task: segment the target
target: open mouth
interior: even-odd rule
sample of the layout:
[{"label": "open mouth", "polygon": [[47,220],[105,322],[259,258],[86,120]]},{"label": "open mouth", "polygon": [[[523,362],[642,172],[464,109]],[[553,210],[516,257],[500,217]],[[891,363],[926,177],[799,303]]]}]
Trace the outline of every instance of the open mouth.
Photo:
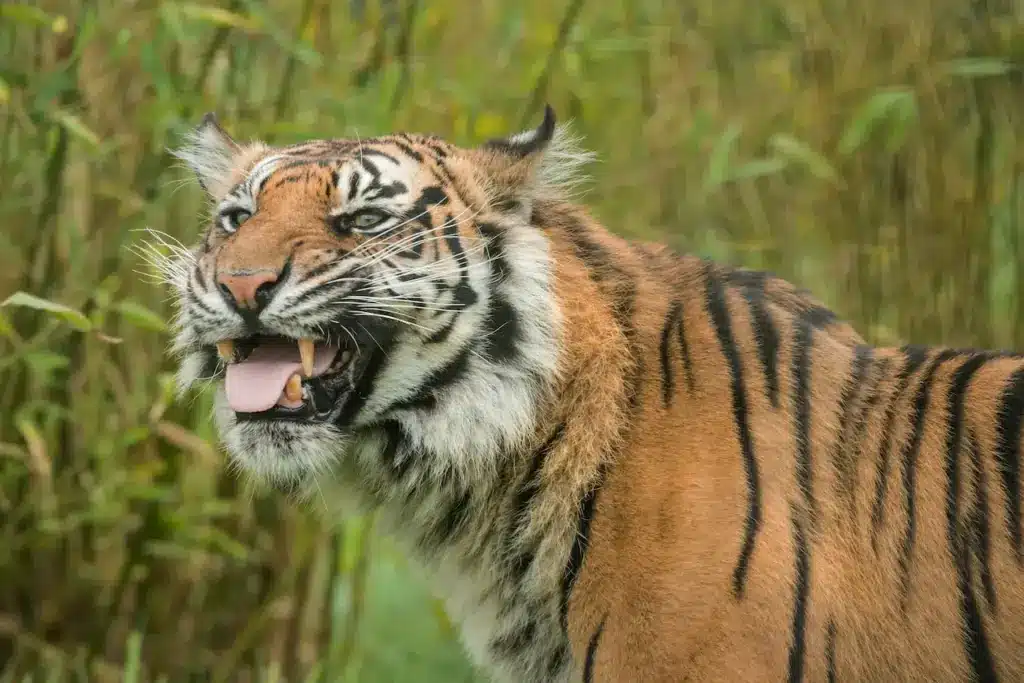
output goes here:
[{"label": "open mouth", "polygon": [[216,344],[218,354],[225,364],[225,390],[228,404],[240,420],[290,419],[297,420],[326,420],[345,394],[353,388],[351,369],[358,354],[357,348],[315,341],[309,338],[297,339],[280,336],[259,335],[242,339],[222,341]]}]

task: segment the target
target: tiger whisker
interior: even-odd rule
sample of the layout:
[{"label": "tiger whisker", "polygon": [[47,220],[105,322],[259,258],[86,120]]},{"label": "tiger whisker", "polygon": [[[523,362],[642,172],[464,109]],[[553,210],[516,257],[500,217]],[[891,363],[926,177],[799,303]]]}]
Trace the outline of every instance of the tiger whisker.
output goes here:
[{"label": "tiger whisker", "polygon": [[[417,243],[422,246],[433,243],[447,241],[447,235],[436,234],[417,234],[388,245],[381,251],[373,254],[371,258],[358,265],[354,270],[371,266],[397,253],[405,250],[412,243]],[[487,242],[480,244],[471,244],[462,251],[467,254],[474,254],[481,250],[486,250]]]},{"label": "tiger whisker", "polygon": [[[422,234],[429,231],[423,230],[425,231],[419,231],[394,243],[388,244],[383,254],[388,254],[390,250],[396,250],[402,248],[407,244],[419,240],[424,240],[424,244],[428,238],[439,239],[445,239],[445,235],[439,235],[435,234],[431,235]],[[360,266],[361,267],[372,265],[380,258],[379,254],[377,257],[371,259]],[[467,208],[452,218],[454,220],[460,220],[463,214],[470,210]],[[481,213],[479,211],[464,220],[471,220]],[[485,239],[480,237],[465,238],[469,241],[479,239]],[[358,251],[359,247],[352,251],[354,253]],[[365,246],[369,243],[365,243],[359,246]],[[393,230],[389,229],[387,232],[391,232]]]},{"label": "tiger whisker", "polygon": [[433,304],[428,302],[416,301],[405,298],[397,297],[361,296],[344,296],[343,302],[358,302],[386,304],[418,309],[430,309],[447,310],[451,308],[448,304]]},{"label": "tiger whisker", "polygon": [[[457,276],[460,268],[450,260],[446,260],[412,268],[402,269],[402,274],[406,276],[414,276],[423,277],[440,274],[446,276]],[[388,285],[387,275],[391,274],[387,271],[379,271],[366,278],[366,285],[372,289],[380,285]],[[469,274],[474,274],[484,269],[490,264],[501,258],[496,256],[469,265],[466,269]],[[409,283],[411,287],[416,283]]]},{"label": "tiger whisker", "polygon": [[390,320],[400,323],[408,325],[428,333],[432,332],[432,330],[413,322],[376,312],[360,310],[355,310],[352,314],[359,316],[371,317]]},{"label": "tiger whisker", "polygon": [[397,230],[398,230],[415,221],[421,217],[429,214],[429,209],[427,209],[396,224],[379,233],[372,236],[352,250],[352,255],[359,255],[360,252],[366,250]]},{"label": "tiger whisker", "polygon": [[396,300],[392,298],[372,297],[356,297],[346,296],[341,303],[347,303],[351,302],[362,303],[385,306],[392,306],[398,310],[420,310],[444,312],[464,310],[466,306],[460,305],[456,306],[438,305],[435,306],[402,300]]},{"label": "tiger whisker", "polygon": [[353,270],[353,272],[374,266],[378,263],[404,251],[415,245],[420,247],[437,242],[442,242],[446,240],[445,236],[437,234],[417,233],[395,242],[385,245],[383,249],[372,254],[364,261],[356,266]]}]

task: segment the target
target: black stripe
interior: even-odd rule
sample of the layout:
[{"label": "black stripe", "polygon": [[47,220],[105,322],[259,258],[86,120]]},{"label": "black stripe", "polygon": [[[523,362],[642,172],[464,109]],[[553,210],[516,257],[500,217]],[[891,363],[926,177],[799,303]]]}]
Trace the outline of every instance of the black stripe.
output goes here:
[{"label": "black stripe", "polygon": [[962,630],[964,641],[965,654],[971,671],[969,679],[972,683],[997,683],[998,679],[994,661],[988,643],[984,625],[973,589],[973,580],[967,543],[960,543],[956,557],[958,585],[961,599],[961,611],[964,621]]},{"label": "black stripe", "polygon": [[[627,431],[634,422],[633,417],[641,408],[641,387],[643,372],[641,352],[636,345],[636,336],[632,318],[636,293],[635,285],[630,276],[613,260],[612,255],[589,237],[587,227],[570,211],[555,223],[560,224],[573,245],[576,255],[588,269],[589,276],[611,300],[612,313],[624,337],[635,362],[627,380],[626,395],[630,413],[620,428]],[[605,478],[605,468],[601,465],[594,480],[580,501],[576,532],[563,573],[560,600],[560,615],[563,631],[567,631],[569,600],[589,545],[589,534],[599,492]]]},{"label": "black stripe", "polygon": [[[637,410],[639,397],[638,387],[642,362],[641,349],[636,347],[635,331],[632,319],[636,293],[636,289],[631,275],[619,266],[605,248],[591,239],[588,228],[571,212],[567,212],[563,215],[555,216],[572,244],[576,256],[588,270],[590,277],[612,301],[612,313],[625,338],[637,363],[636,371],[630,379],[631,387],[631,407]],[[535,214],[531,217],[534,222],[543,222],[543,218]]]},{"label": "black stripe", "polygon": [[[612,263],[610,254],[602,247],[591,239],[585,226],[569,216],[565,216],[569,223],[565,225],[565,231],[573,246],[576,256],[588,270],[591,277],[597,284],[602,284],[611,277],[623,274]],[[539,218],[534,215],[533,222],[542,222]]]},{"label": "black stripe", "polygon": [[907,516],[899,564],[901,579],[901,606],[905,612],[909,604],[910,585],[910,566],[916,540],[916,493],[917,465],[934,375],[940,366],[951,359],[963,354],[960,350],[946,349],[937,354],[930,363],[918,386],[913,405],[911,435],[903,450],[902,457],[902,478]]},{"label": "black stripe", "polygon": [[437,139],[429,139],[423,142],[423,144],[432,151],[435,156],[442,159],[449,156],[449,151],[443,146],[446,144],[443,140]]},{"label": "black stripe", "polygon": [[747,509],[744,536],[733,576],[733,593],[738,598],[742,598],[750,560],[761,524],[761,497],[758,465],[754,454],[752,439],[748,422],[749,417],[746,391],[739,350],[733,337],[729,315],[722,284],[710,266],[705,270],[706,284],[706,306],[717,336],[720,348],[728,363],[732,401],[732,411],[740,447],[748,492]]},{"label": "black stripe", "polygon": [[818,305],[810,305],[800,312],[800,318],[808,323],[816,329],[822,330],[835,323],[838,322],[838,318],[834,312],[824,306]]},{"label": "black stripe", "polygon": [[433,170],[435,177],[447,183],[449,188],[462,205],[468,207],[476,206],[468,200],[464,185],[456,175],[452,174],[445,160],[439,158],[434,160],[434,166]]},{"label": "black stripe", "polygon": [[[191,307],[197,309],[211,318],[219,321],[221,316],[202,301],[197,293],[193,284],[194,280],[186,280],[186,294],[187,300]],[[222,288],[220,292],[228,306],[234,308],[235,303]]]},{"label": "black stripe", "polygon": [[691,357],[688,343],[685,331],[685,315],[681,315],[678,321],[677,328],[677,334],[686,376],[688,391],[692,394],[695,388],[694,376]]},{"label": "black stripe", "polygon": [[507,280],[511,273],[511,268],[508,262],[505,244],[505,233],[501,227],[491,222],[481,222],[476,225],[480,234],[486,238],[484,250],[485,256],[491,266],[492,275],[491,282],[496,286],[501,284]]},{"label": "black stripe", "polygon": [[765,378],[765,388],[766,394],[773,407],[778,408],[779,404],[779,389],[777,365],[779,345],[779,335],[774,323],[769,309],[766,304],[762,279],[758,287],[751,286],[743,289],[750,308],[752,329]]},{"label": "black stripe", "polygon": [[363,168],[370,176],[370,181],[364,189],[362,194],[366,196],[370,191],[381,187],[380,179],[381,177],[381,172],[378,166],[368,159],[366,155],[361,155],[359,159],[360,164]]},{"label": "black stripe", "polygon": [[390,352],[395,343],[395,338],[393,334],[389,334],[375,339],[379,346],[371,351],[371,356],[366,369],[362,371],[351,393],[351,397],[347,400],[337,420],[338,424],[344,426],[350,425],[353,420],[374,392],[377,377],[389,357]]},{"label": "black stripe", "polygon": [[[988,683],[997,681],[995,666],[989,649],[982,619],[974,594],[969,545],[965,541],[959,518],[959,454],[965,430],[968,447],[976,470],[975,487],[978,500],[985,500],[987,493],[982,480],[983,472],[979,447],[964,419],[964,404],[971,377],[990,358],[991,354],[976,354],[960,366],[954,374],[948,399],[949,429],[947,438],[945,467],[947,482],[946,498],[947,534],[950,553],[955,568],[960,596],[965,656],[971,671],[970,681]],[[987,556],[983,561],[983,579],[988,572]],[[990,604],[994,604],[994,590],[990,596]]]},{"label": "black stripe", "polygon": [[606,623],[607,615],[604,616],[589,640],[584,663],[583,678],[583,683],[592,683],[593,680],[597,649]]},{"label": "black stripe", "polygon": [[990,541],[988,491],[987,474],[985,470],[980,447],[970,427],[965,441],[971,458],[974,484],[974,502],[970,522],[973,552],[977,557],[980,568],[980,576],[987,604],[994,614],[997,609],[995,587],[991,571],[990,558]]},{"label": "black stripe", "polygon": [[1020,442],[1024,409],[1024,367],[1020,367],[1012,374],[1001,397],[997,427],[998,440],[995,455],[1001,475],[1006,507],[1006,524],[1018,564],[1022,562],[1021,495],[1020,459]]},{"label": "black stripe", "polygon": [[876,466],[876,486],[871,518],[871,541],[873,549],[877,552],[877,537],[884,521],[884,506],[888,484],[891,444],[895,419],[900,399],[908,384],[910,377],[926,358],[926,348],[918,346],[905,346],[902,350],[905,359],[897,378],[897,383],[890,397],[886,411],[878,462]]},{"label": "black stripe", "polygon": [[385,444],[381,456],[381,461],[392,470],[396,469],[398,465],[398,455],[400,446],[404,439],[404,431],[400,423],[395,420],[386,420],[381,425],[381,429],[385,440]]},{"label": "black stripe", "polygon": [[835,651],[836,629],[836,625],[833,619],[829,619],[827,626],[825,651],[826,669],[826,677],[827,683],[836,683]]},{"label": "black stripe", "polygon": [[272,189],[277,189],[287,184],[291,184],[309,180],[309,172],[302,174],[297,174],[285,175],[275,181]]},{"label": "black stripe", "polygon": [[859,464],[867,442],[866,433],[871,416],[878,404],[884,389],[884,380],[888,375],[891,364],[891,358],[882,356],[873,363],[874,371],[869,381],[869,388],[864,405],[858,414],[854,437],[850,443],[851,471],[854,477],[852,484],[851,495],[848,501],[850,518],[856,521],[857,517],[856,502],[856,495],[858,488]]},{"label": "black stripe", "polygon": [[679,300],[673,300],[665,317],[660,343],[660,349],[663,403],[665,407],[670,406],[674,388],[674,381],[670,349],[671,335],[682,314],[682,308]]},{"label": "black stripe", "polygon": [[459,311],[454,311],[447,322],[440,328],[429,335],[424,341],[425,344],[433,344],[444,343],[450,336],[459,318]]},{"label": "black stripe", "polygon": [[426,187],[421,191],[420,195],[406,213],[405,220],[414,220],[419,223],[425,228],[429,229],[433,227],[432,219],[429,213],[429,209],[435,206],[447,205],[451,201],[445,191],[440,186],[432,185]]},{"label": "black stripe", "polygon": [[[318,306],[329,305],[339,300],[344,296],[355,295],[358,291],[351,291],[350,283],[342,282],[333,285],[327,284],[312,287],[289,301],[288,310],[293,310],[303,305],[316,301]],[[294,320],[301,321],[304,314],[300,313]]]},{"label": "black stripe", "polygon": [[511,516],[517,527],[523,519],[542,483],[542,471],[547,458],[558,445],[565,434],[566,425],[564,422],[559,424],[548,438],[534,453],[531,461],[529,470],[521,482],[511,512]]},{"label": "black stripe", "polygon": [[354,201],[358,194],[358,187],[361,174],[352,171],[350,174],[346,198],[348,202]]},{"label": "black stripe", "polygon": [[462,246],[460,236],[458,232],[458,223],[454,217],[449,215],[441,229],[446,245],[456,261],[459,269],[459,280],[454,289],[454,303],[459,303],[459,311],[476,303],[478,296],[470,284],[468,275],[469,261]]},{"label": "black stripe", "polygon": [[532,643],[536,632],[536,622],[531,619],[524,624],[518,627],[510,633],[502,635],[491,643],[491,649],[500,657],[511,657],[516,655]]},{"label": "black stripe", "polygon": [[811,355],[813,342],[813,329],[810,324],[802,320],[796,320],[793,347],[792,381],[794,393],[792,399],[792,405],[794,416],[794,429],[797,451],[796,465],[797,483],[803,495],[807,511],[813,524],[817,517],[817,507],[813,487],[810,434],[810,413],[811,409],[810,392]]},{"label": "black stripe", "polygon": [[547,666],[547,671],[549,678],[554,678],[559,672],[563,670],[570,660],[570,654],[568,645],[566,641],[562,641],[550,655]]},{"label": "black stripe", "polygon": [[437,546],[442,546],[448,543],[452,538],[464,525],[469,516],[471,497],[468,488],[449,503],[448,509],[437,521],[429,540]]},{"label": "black stripe", "polygon": [[419,386],[409,397],[394,402],[380,414],[387,414],[396,410],[406,410],[411,409],[430,410],[435,408],[438,402],[438,393],[460,380],[469,369],[469,361],[472,349],[468,346],[463,348],[442,366],[429,373],[421,382]]},{"label": "black stripe", "polygon": [[[507,541],[510,550],[523,542],[521,536],[528,522],[528,515],[534,499],[541,488],[543,468],[547,458],[564,436],[566,426],[564,422],[557,426],[549,438],[534,452],[529,470],[519,486],[509,514],[510,520]],[[534,559],[535,548],[529,547],[516,553],[510,552],[512,573],[517,583],[521,582],[523,577]]]},{"label": "black stripe", "polygon": [[[396,166],[400,165],[399,159],[379,149],[366,149],[360,152],[360,160],[364,160],[368,157],[377,156],[386,159]],[[391,139],[383,139],[377,143],[380,144],[395,144],[395,140]]]},{"label": "black stripe", "polygon": [[207,282],[205,274],[197,261],[193,271],[193,276],[195,279],[198,286],[204,291],[208,291],[209,286]]},{"label": "black stripe", "polygon": [[262,192],[267,183],[280,169],[274,168],[271,172],[266,174],[260,181],[258,184],[250,193],[253,197],[258,197]]},{"label": "black stripe", "polygon": [[795,569],[796,575],[795,584],[792,629],[788,663],[788,683],[800,683],[803,679],[805,648],[806,615],[809,586],[810,556],[804,527],[799,517],[800,512],[794,508],[791,512],[794,534],[795,556]]},{"label": "black stripe", "polygon": [[797,289],[790,283],[773,273],[765,271],[758,271],[739,268],[727,270],[726,276],[729,283],[745,289],[748,296],[750,292],[760,292],[770,300],[776,300],[771,294],[767,292],[767,284],[774,283],[778,288],[783,290],[779,296],[788,296],[793,298],[806,300],[798,302],[799,318],[811,325],[815,330],[822,330],[837,322],[838,318],[834,312],[824,306],[814,303],[814,297],[807,289]]},{"label": "black stripe", "polygon": [[[409,474],[413,471],[413,464],[423,465],[424,457],[422,449],[413,447],[406,441],[401,444],[394,457],[391,464],[391,479],[390,486],[391,490],[405,482]],[[407,487],[405,498],[408,504],[413,497],[421,491],[415,487]],[[393,424],[401,425],[396,419]],[[421,472],[418,468],[415,472]],[[403,429],[403,439],[405,438]]]},{"label": "black stripe", "polygon": [[603,482],[603,475],[600,481],[590,488],[582,499],[573,542],[562,579],[560,609],[560,621],[563,631],[567,631],[569,601],[574,585],[584,561],[589,545],[590,528],[593,520],[597,497],[598,493]]},{"label": "black stripe", "polygon": [[[855,486],[857,462],[854,457],[856,445],[851,449],[850,432],[854,409],[861,394],[867,372],[871,365],[874,357],[874,350],[868,345],[858,345],[855,349],[848,378],[843,388],[838,406],[839,422],[839,429],[832,453],[835,472],[836,495],[846,500],[851,511],[855,508]],[[867,395],[860,408],[860,416],[865,417],[867,409]]]},{"label": "black stripe", "polygon": [[492,289],[481,333],[480,350],[482,355],[493,362],[500,363],[508,362],[516,358],[518,345],[521,340],[521,332],[518,314],[511,304],[501,292]]},{"label": "black stripe", "polygon": [[423,161],[423,157],[421,154],[408,144],[398,139],[392,139],[390,142],[400,149],[404,153],[418,163]]},{"label": "black stripe", "polygon": [[383,199],[390,199],[400,194],[404,194],[408,192],[408,187],[401,181],[396,180],[387,184],[378,184],[379,188],[377,192],[371,195],[367,193],[365,200],[372,201]]},{"label": "black stripe", "polygon": [[946,498],[947,538],[952,558],[957,562],[959,555],[959,518],[960,484],[959,457],[965,432],[964,410],[966,395],[974,374],[991,358],[986,354],[979,353],[970,358],[955,371],[948,391],[947,408],[948,429],[945,450],[945,473],[947,485]]},{"label": "black stripe", "polygon": [[[577,258],[582,261],[593,281],[599,285],[612,301],[612,312],[618,324],[631,347],[634,357],[639,363],[641,358],[640,350],[632,347],[635,343],[635,333],[632,320],[635,297],[635,286],[630,275],[615,263],[611,255],[605,248],[591,239],[588,228],[571,215],[564,216],[564,229],[572,244]],[[639,381],[637,376],[630,381]]]},{"label": "black stripe", "polygon": [[460,281],[465,281],[467,277],[465,271],[469,264],[468,259],[462,246],[460,237],[458,231],[458,223],[454,216],[449,215],[441,228],[447,247],[455,259],[459,267],[460,277]]},{"label": "black stripe", "polygon": [[[340,259],[327,261],[301,274],[301,281],[297,284],[304,284],[336,268],[340,265]],[[318,293],[315,289],[313,293]]]}]

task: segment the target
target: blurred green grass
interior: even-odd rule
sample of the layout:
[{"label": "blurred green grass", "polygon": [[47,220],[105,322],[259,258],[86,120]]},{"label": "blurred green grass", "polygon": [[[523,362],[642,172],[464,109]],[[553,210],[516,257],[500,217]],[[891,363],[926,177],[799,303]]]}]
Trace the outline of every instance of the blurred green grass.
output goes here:
[{"label": "blurred green grass", "polygon": [[251,0],[176,2],[157,0],[38,0],[0,3],[0,296],[0,488],[0,680],[194,680],[469,681],[475,678],[438,606],[402,558],[361,519],[330,530],[314,514],[245,487],[224,466],[209,419],[208,396],[173,400],[165,324],[170,305],[139,252],[146,227],[187,243],[197,234],[204,207],[199,190],[165,152],[204,111],[215,110],[234,135],[284,142],[319,136],[366,136],[398,129],[435,132],[465,145],[534,124],[548,100],[600,156],[586,200],[614,231],[743,265],[768,268],[810,288],[875,340],[1024,347],[1024,297],[1019,296],[1024,248],[1023,35],[1020,9],[1006,1],[694,0],[591,1]]}]

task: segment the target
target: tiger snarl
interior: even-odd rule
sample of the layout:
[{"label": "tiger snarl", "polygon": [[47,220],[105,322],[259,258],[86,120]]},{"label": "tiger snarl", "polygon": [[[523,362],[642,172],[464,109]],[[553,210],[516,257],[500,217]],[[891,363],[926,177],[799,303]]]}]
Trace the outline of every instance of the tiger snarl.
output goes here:
[{"label": "tiger snarl", "polygon": [[446,604],[473,659],[496,681],[1007,681],[1024,679],[1024,584],[1021,572],[1020,440],[1024,400],[1024,357],[969,349],[874,348],[812,296],[779,278],[619,239],[569,198],[587,154],[579,151],[548,109],[539,128],[469,149],[424,134],[316,141],[285,147],[236,143],[209,114],[177,155],[193,168],[214,207],[200,244],[165,265],[180,308],[175,323],[182,390],[205,381],[216,391],[216,421],[229,455],[247,474],[330,505],[375,510],[383,527],[409,550]]}]

